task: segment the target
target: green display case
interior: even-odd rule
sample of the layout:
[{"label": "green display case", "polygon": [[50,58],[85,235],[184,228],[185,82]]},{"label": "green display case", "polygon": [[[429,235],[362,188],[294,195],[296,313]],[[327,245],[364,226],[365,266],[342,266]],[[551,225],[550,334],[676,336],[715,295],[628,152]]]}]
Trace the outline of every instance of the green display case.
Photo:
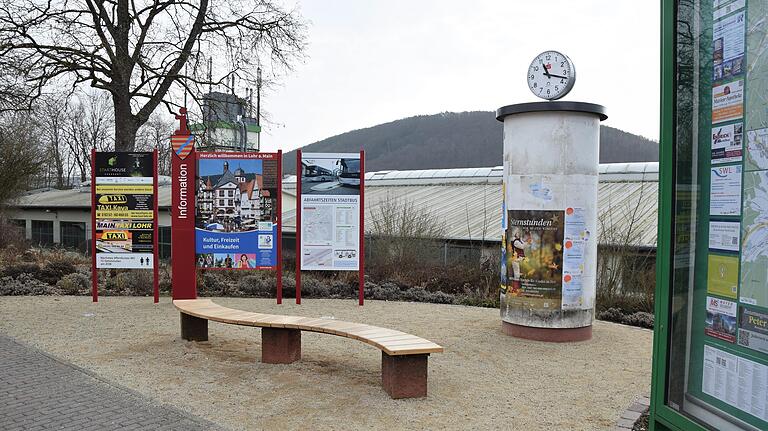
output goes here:
[{"label": "green display case", "polygon": [[768,430],[768,0],[670,0],[662,1],[660,181],[660,204],[651,414],[651,429],[662,430],[732,429],[739,430]]}]

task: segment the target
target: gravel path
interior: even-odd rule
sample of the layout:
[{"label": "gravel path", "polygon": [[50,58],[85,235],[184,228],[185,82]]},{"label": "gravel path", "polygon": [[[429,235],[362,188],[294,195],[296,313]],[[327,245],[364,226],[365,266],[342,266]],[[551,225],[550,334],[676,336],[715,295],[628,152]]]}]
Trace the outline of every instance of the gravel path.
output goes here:
[{"label": "gravel path", "polygon": [[427,399],[391,400],[380,386],[380,351],[358,341],[323,334],[303,333],[302,361],[288,365],[260,364],[260,330],[213,323],[209,327],[210,341],[198,344],[179,339],[179,316],[167,297],[155,306],[150,298],[103,297],[97,305],[85,297],[0,297],[0,332],[6,334],[155,399],[233,429],[468,429],[583,430],[610,429],[637,394],[649,392],[652,336],[651,331],[596,321],[592,341],[572,344],[551,344],[518,340],[501,334],[498,310],[449,305],[370,301],[362,308],[347,300],[304,300],[304,305],[274,305],[274,300],[223,298],[215,300],[222,305],[251,311],[319,317],[333,316],[338,319],[389,327],[427,338],[444,346],[447,352],[429,357],[429,395]]}]

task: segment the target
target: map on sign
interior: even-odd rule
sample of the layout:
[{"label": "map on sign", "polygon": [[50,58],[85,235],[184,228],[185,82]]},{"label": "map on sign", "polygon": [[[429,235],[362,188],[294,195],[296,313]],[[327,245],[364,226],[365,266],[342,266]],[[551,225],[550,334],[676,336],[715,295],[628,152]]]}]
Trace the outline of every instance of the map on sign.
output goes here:
[{"label": "map on sign", "polygon": [[768,269],[768,171],[745,172],[744,183],[744,200],[742,226],[741,284],[740,297],[741,302],[764,307],[768,305]]},{"label": "map on sign", "polygon": [[762,128],[764,129],[751,130],[747,132],[747,146],[746,151],[747,155],[746,162],[746,170],[748,171],[768,169],[768,128]]},{"label": "map on sign", "polygon": [[[745,111],[747,130],[755,130],[768,128],[768,77],[768,29],[768,22],[765,18],[768,13],[768,5],[764,2],[750,2],[747,17],[747,84],[747,94],[745,100]],[[763,157],[765,157],[766,143],[763,137],[762,143]],[[768,168],[764,165],[758,169]],[[751,170],[749,164],[746,169]]]}]

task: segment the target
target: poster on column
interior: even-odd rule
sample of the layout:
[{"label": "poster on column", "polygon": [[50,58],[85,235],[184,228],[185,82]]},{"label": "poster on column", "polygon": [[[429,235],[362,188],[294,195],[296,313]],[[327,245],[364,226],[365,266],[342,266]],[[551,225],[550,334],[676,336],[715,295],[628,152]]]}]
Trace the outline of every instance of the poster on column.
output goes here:
[{"label": "poster on column", "polygon": [[583,278],[585,267],[585,253],[591,234],[587,228],[584,208],[574,207],[567,207],[565,213],[565,221],[563,251],[563,260],[562,309],[581,309],[585,307],[583,295]]},{"label": "poster on column", "polygon": [[[506,245],[507,249],[506,256],[507,261],[508,285],[506,296],[507,303],[542,310],[556,310],[561,308],[563,278],[564,211],[540,210],[508,210],[507,218]],[[574,286],[581,281],[573,279]],[[575,255],[571,255],[574,261],[579,260]]]},{"label": "poster on column", "polygon": [[95,162],[95,216],[96,264],[97,268],[152,269],[154,264],[153,234],[154,224],[154,171],[153,154],[149,152],[97,152]]},{"label": "poster on column", "polygon": [[344,270],[355,271],[359,270],[360,188],[361,169],[359,153],[303,153],[301,163],[301,248],[300,257],[302,270]]},{"label": "poster on column", "polygon": [[274,269],[277,264],[277,234],[279,227],[277,223],[278,175],[278,158],[276,153],[197,153],[195,232],[196,265],[200,268],[217,269]]}]

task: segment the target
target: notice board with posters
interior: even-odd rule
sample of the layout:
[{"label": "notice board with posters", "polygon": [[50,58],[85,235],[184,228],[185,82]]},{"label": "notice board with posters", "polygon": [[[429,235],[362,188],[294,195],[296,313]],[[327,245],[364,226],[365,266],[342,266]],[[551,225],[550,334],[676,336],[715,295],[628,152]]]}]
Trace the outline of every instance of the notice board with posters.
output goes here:
[{"label": "notice board with posters", "polygon": [[[669,423],[679,423],[678,430],[705,426],[717,429],[768,429],[768,97],[768,55],[764,52],[768,35],[768,2],[756,0],[710,0],[688,2],[678,1],[664,7],[665,85],[662,93],[667,102],[662,118],[661,194],[662,200],[659,246],[659,288],[656,300],[659,304],[656,325],[657,349],[654,353],[654,412]],[[658,421],[658,429],[668,429]]]},{"label": "notice board with posters", "polygon": [[154,268],[154,231],[156,220],[154,188],[155,172],[153,152],[95,152],[95,194],[93,198],[95,207],[95,256],[97,268],[116,268],[149,269]]},{"label": "notice board with posters", "polygon": [[301,249],[299,254],[301,270],[335,270],[358,271],[360,266],[360,194],[361,174],[360,153],[302,153],[299,183],[301,199],[300,205],[301,217]]},{"label": "notice board with posters", "polygon": [[205,153],[198,152],[195,185],[196,194],[195,217],[195,242],[196,264],[197,268],[220,269],[275,269],[278,264],[279,198],[279,167],[280,159],[277,153],[239,153],[227,152]]}]

